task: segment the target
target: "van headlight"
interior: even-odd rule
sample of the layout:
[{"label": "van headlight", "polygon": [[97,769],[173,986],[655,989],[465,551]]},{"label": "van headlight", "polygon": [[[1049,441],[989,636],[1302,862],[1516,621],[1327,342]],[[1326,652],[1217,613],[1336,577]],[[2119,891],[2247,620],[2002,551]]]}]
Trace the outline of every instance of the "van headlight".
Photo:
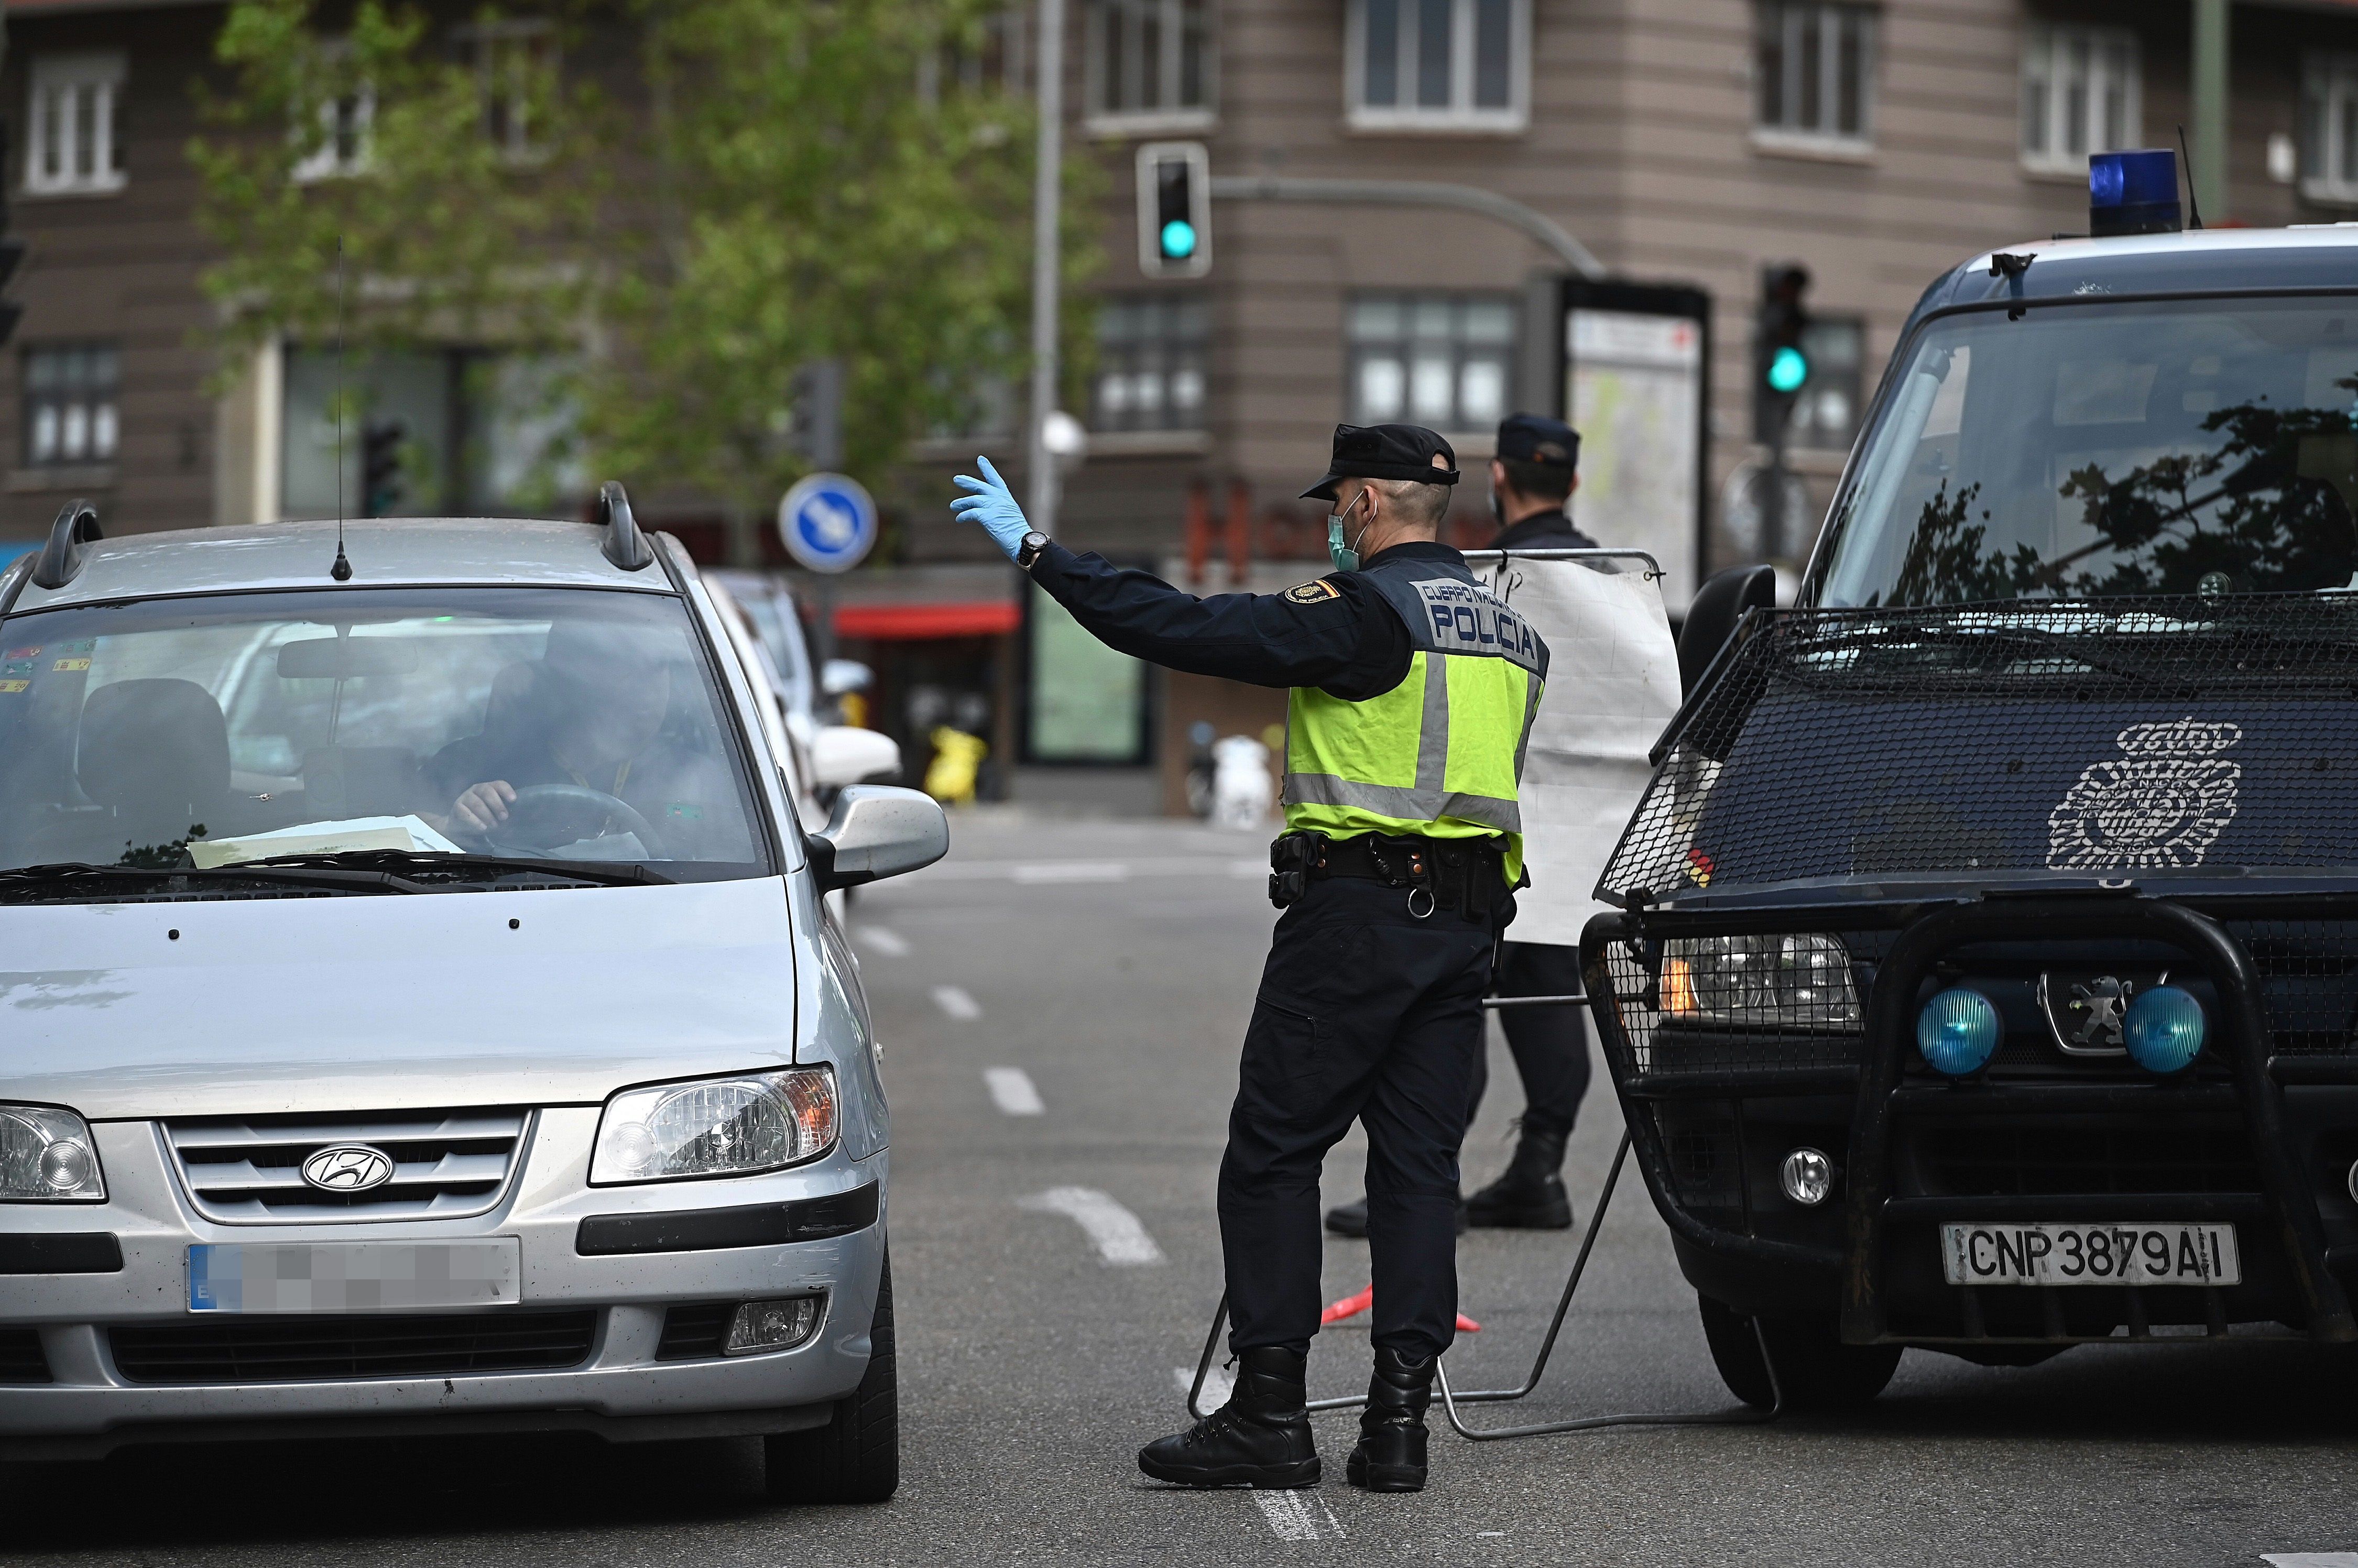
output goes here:
[{"label": "van headlight", "polygon": [[1661,1009],[1669,1020],[1747,1026],[1822,1030],[1854,1029],[1861,1024],[1861,1011],[1848,953],[1836,937],[1817,933],[1672,939],[1665,943],[1660,984]]},{"label": "van headlight", "polygon": [[592,1184],[625,1184],[752,1173],[783,1168],[817,1157],[835,1144],[837,1134],[837,1099],[831,1067],[814,1066],[630,1089],[613,1096],[602,1111],[589,1177]]},{"label": "van headlight", "polygon": [[85,1121],[72,1111],[55,1108],[0,1104],[0,1201],[104,1201],[105,1192],[94,1144]]}]

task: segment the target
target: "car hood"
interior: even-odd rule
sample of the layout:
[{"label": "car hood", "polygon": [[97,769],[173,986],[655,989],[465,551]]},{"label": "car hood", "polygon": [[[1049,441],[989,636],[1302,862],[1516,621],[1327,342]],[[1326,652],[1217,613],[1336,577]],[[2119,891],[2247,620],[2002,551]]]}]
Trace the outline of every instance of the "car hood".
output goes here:
[{"label": "car hood", "polygon": [[519,1104],[595,1103],[627,1084],[790,1062],[795,1039],[794,935],[783,881],[772,879],[667,886],[0,907],[0,1098],[65,1105],[93,1119]]}]

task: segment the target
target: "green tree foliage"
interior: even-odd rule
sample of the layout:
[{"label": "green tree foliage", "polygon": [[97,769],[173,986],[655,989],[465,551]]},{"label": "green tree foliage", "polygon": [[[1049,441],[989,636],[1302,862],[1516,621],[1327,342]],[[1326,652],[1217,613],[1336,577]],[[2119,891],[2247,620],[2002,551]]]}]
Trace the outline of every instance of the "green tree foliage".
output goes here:
[{"label": "green tree foliage", "polygon": [[[877,475],[916,433],[966,424],[978,389],[1018,374],[1028,297],[1031,116],[1027,101],[927,67],[981,49],[984,13],[976,0],[670,0],[555,15],[557,47],[484,70],[478,53],[450,48],[449,22],[384,0],[361,0],[340,34],[304,0],[233,0],[218,49],[235,83],[211,105],[220,133],[194,145],[209,230],[229,254],[208,276],[233,343],[288,334],[323,341],[333,304],[333,253],[340,233],[351,259],[353,341],[380,348],[482,342],[559,354],[565,373],[546,379],[578,429],[581,470],[710,494],[740,516],[764,510],[809,465],[792,444],[789,386],[797,364],[828,356],[846,365],[845,466]],[[300,178],[336,123],[328,104],[358,93],[373,101],[366,150],[354,171],[335,178]],[[1094,265],[1080,222],[1068,222],[1065,268],[1076,281]],[[521,103],[531,133],[523,157],[498,120]],[[1076,159],[1066,211],[1085,211],[1093,172]]]}]

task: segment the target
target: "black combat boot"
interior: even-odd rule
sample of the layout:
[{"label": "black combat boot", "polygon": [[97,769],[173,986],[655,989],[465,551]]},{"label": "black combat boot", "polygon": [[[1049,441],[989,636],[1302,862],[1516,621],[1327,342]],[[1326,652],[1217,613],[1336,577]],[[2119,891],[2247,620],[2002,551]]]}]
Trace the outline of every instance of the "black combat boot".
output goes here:
[{"label": "black combat boot", "polygon": [[1560,1173],[1565,1152],[1567,1133],[1534,1130],[1527,1124],[1521,1128],[1517,1149],[1507,1170],[1498,1179],[1466,1200],[1466,1214],[1473,1227],[1568,1230],[1573,1225],[1572,1208]]},{"label": "black combat boot", "polygon": [[1438,1360],[1432,1357],[1412,1359],[1391,1348],[1376,1347],[1375,1367],[1360,1423],[1360,1438],[1347,1462],[1347,1478],[1352,1486],[1377,1492],[1411,1492],[1423,1489],[1427,1472],[1427,1431],[1422,1421],[1431,1399]]},{"label": "black combat boot", "polygon": [[[1368,1232],[1368,1206],[1364,1198],[1327,1210],[1324,1222],[1326,1230],[1336,1235],[1364,1239]],[[1462,1195],[1457,1200],[1455,1212],[1455,1232],[1462,1237],[1469,1227],[1467,1202]]]},{"label": "black combat boot", "polygon": [[1305,1408],[1305,1355],[1278,1346],[1240,1351],[1233,1394],[1227,1404],[1186,1431],[1154,1442],[1139,1451],[1138,1465],[1150,1477],[1181,1486],[1199,1487],[1246,1486],[1260,1488],[1297,1488],[1316,1486],[1322,1472]]}]

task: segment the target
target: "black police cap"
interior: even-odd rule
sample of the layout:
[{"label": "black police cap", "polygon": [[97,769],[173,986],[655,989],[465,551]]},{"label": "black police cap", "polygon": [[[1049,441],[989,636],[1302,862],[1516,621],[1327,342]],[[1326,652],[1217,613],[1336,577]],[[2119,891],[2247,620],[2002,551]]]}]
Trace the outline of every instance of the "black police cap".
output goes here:
[{"label": "black police cap", "polygon": [[1579,434],[1561,420],[1519,412],[1503,420],[1498,429],[1496,455],[1501,459],[1576,470],[1580,443]]},{"label": "black police cap", "polygon": [[[1448,442],[1434,431],[1412,425],[1389,424],[1368,427],[1338,425],[1335,430],[1329,472],[1314,485],[1302,493],[1303,498],[1334,500],[1336,481],[1343,478],[1404,480],[1454,486],[1459,480],[1454,450]],[[1442,459],[1442,466],[1434,467],[1434,458]]]}]

